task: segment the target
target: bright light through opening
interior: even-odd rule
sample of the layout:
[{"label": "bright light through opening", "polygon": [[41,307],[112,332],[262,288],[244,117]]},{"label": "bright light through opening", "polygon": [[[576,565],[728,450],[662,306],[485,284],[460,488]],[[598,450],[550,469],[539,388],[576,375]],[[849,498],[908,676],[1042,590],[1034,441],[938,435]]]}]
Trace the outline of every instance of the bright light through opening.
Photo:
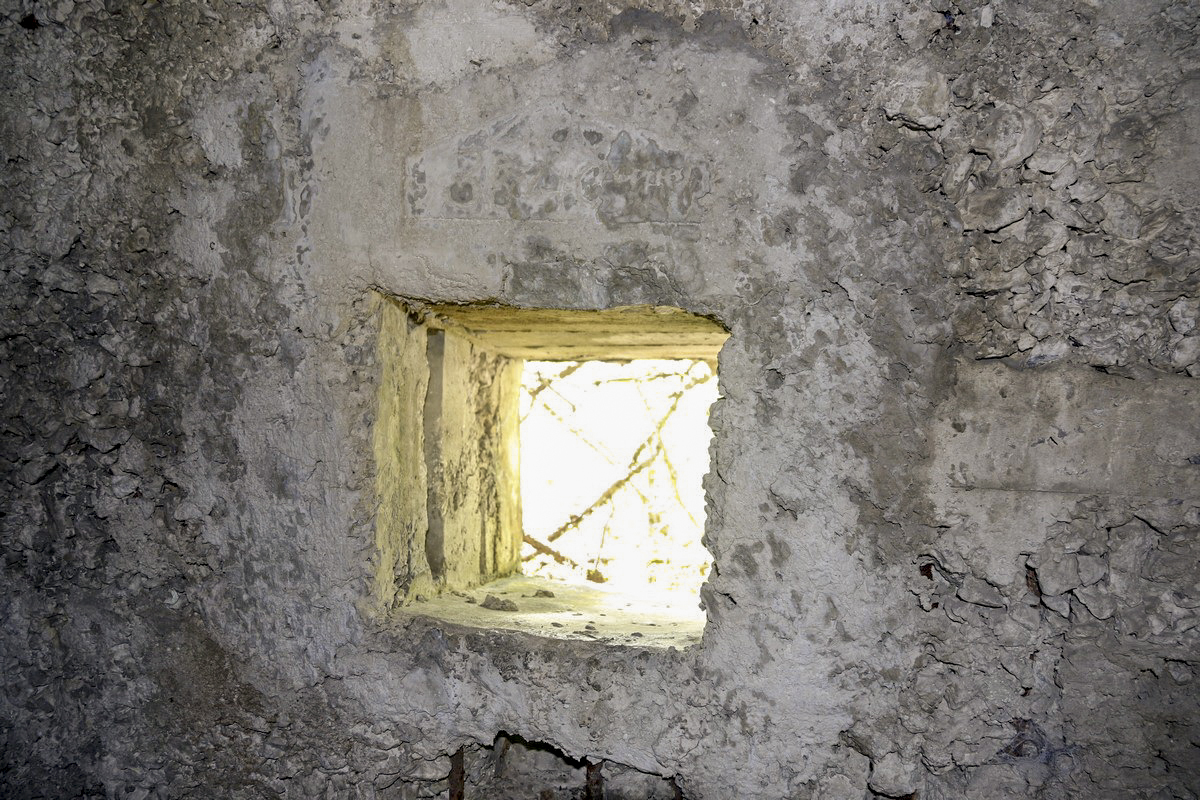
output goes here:
[{"label": "bright light through opening", "polygon": [[644,360],[625,362],[525,361],[521,392],[520,477],[525,543],[522,557],[524,574],[576,581],[591,580],[622,589],[659,590],[698,596],[712,558],[701,542],[705,517],[702,479],[708,468],[708,448],[712,436],[707,413],[717,397],[717,379],[705,360]]}]

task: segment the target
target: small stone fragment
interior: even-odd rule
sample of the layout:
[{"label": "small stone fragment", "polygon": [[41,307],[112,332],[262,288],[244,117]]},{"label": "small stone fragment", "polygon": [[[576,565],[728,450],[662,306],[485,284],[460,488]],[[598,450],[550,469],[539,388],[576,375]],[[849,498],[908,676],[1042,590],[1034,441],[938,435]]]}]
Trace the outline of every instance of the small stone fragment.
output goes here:
[{"label": "small stone fragment", "polygon": [[1053,149],[1041,148],[1028,158],[1026,164],[1029,168],[1046,174],[1058,174],[1070,161],[1069,155],[1059,150]]},{"label": "small stone fragment", "polygon": [[483,608],[497,611],[516,612],[519,610],[517,604],[511,600],[498,597],[492,594],[487,594],[485,598],[480,605]]},{"label": "small stone fragment", "polygon": [[1071,186],[1076,182],[1078,175],[1078,169],[1073,162],[1068,164],[1061,170],[1055,173],[1053,179],[1050,184],[1050,188],[1055,191]]},{"label": "small stone fragment", "polygon": [[1044,594],[1053,596],[1063,594],[1080,585],[1077,557],[1073,554],[1059,554],[1056,558],[1045,560],[1037,566],[1037,579]]},{"label": "small stone fragment", "polygon": [[1090,180],[1080,180],[1069,187],[1068,192],[1071,199],[1079,203],[1089,203],[1094,202],[1104,196],[1107,192],[1107,186],[1097,181],[1088,179]]},{"label": "small stone fragment", "polygon": [[1065,618],[1069,618],[1070,608],[1070,601],[1068,595],[1048,595],[1044,594],[1041,598],[1043,604],[1048,608],[1058,613]]},{"label": "small stone fragment", "polygon": [[1173,346],[1170,353],[1170,364],[1177,369],[1185,368],[1200,361],[1200,335],[1191,335],[1185,337]]},{"label": "small stone fragment", "polygon": [[957,201],[966,190],[968,179],[974,166],[975,156],[965,153],[950,161],[945,168],[941,183],[943,191],[946,195]]},{"label": "small stone fragment", "polygon": [[24,465],[19,472],[20,477],[23,482],[31,485],[37,483],[54,469],[57,465],[55,459],[44,456],[33,460]]},{"label": "small stone fragment", "polygon": [[1021,164],[1035,152],[1041,140],[1042,127],[1033,113],[1005,104],[1000,104],[988,114],[972,149],[988,156],[998,169],[1007,169]]},{"label": "small stone fragment", "polygon": [[872,762],[870,777],[868,783],[870,789],[877,793],[890,797],[901,797],[910,795],[914,792],[915,784],[915,767],[902,759],[899,754],[892,752],[880,759]]},{"label": "small stone fragment", "polygon": [[1125,195],[1111,191],[1098,201],[1106,215],[1100,224],[1105,232],[1118,237],[1129,239],[1134,239],[1139,236],[1142,226],[1142,219],[1138,209]]},{"label": "small stone fragment", "polygon": [[546,589],[539,589],[535,592],[534,597],[539,598],[551,598],[555,597],[554,592]]},{"label": "small stone fragment", "polygon": [[1040,340],[1048,336],[1052,328],[1052,322],[1044,316],[1030,316],[1026,321],[1024,325],[1025,330],[1035,339]]},{"label": "small stone fragment", "polygon": [[969,610],[969,605],[955,597],[949,597],[942,600],[942,608],[947,617],[953,622],[961,624],[967,622]]},{"label": "small stone fragment", "polygon": [[1060,250],[1066,245],[1068,238],[1068,232],[1066,226],[1044,216],[1040,215],[1030,226],[1028,237],[1038,256],[1044,257]]},{"label": "small stone fragment", "polygon": [[188,500],[183,500],[176,508],[172,516],[177,521],[192,521],[204,517],[205,513],[198,505]]},{"label": "small stone fragment", "polygon": [[1196,327],[1200,318],[1200,302],[1181,298],[1170,307],[1168,314],[1168,318],[1174,330],[1181,334],[1191,333]]},{"label": "small stone fragment", "polygon": [[964,202],[958,205],[965,230],[981,230],[987,232],[997,231],[1023,218],[1031,206],[1030,197],[1021,190],[1014,188],[999,188],[977,191],[967,195]]},{"label": "small stone fragment", "polygon": [[950,90],[946,76],[927,66],[915,65],[902,69],[902,76],[885,90],[882,104],[885,115],[890,120],[896,120],[913,130],[932,130],[942,126],[949,111]]},{"label": "small stone fragment", "polygon": [[1188,664],[1177,660],[1168,660],[1166,667],[1166,671],[1176,683],[1183,685],[1191,682],[1193,678],[1193,674]]},{"label": "small stone fragment", "polygon": [[1074,590],[1074,594],[1091,614],[1099,620],[1103,620],[1111,618],[1115,612],[1116,604],[1111,594],[1098,585],[1091,587],[1082,587]]},{"label": "small stone fragment", "polygon": [[1089,223],[1078,211],[1076,207],[1069,203],[1056,198],[1051,198],[1046,202],[1044,210],[1050,217],[1068,227],[1082,229],[1089,227]]},{"label": "small stone fragment", "polygon": [[1006,605],[1003,596],[997,588],[982,580],[971,575],[967,575],[964,579],[962,585],[957,591],[957,597],[970,604],[993,608],[1002,608]]},{"label": "small stone fragment", "polygon": [[1081,586],[1090,586],[1099,582],[1107,573],[1107,566],[1103,559],[1095,556],[1079,555],[1077,561],[1079,577]]}]

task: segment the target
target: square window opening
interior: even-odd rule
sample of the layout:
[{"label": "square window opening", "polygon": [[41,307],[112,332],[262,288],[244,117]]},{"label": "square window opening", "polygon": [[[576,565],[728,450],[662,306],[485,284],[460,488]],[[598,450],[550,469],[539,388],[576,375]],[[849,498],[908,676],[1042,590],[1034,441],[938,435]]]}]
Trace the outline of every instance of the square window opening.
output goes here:
[{"label": "square window opening", "polygon": [[523,630],[550,636],[668,643],[703,631],[704,617],[697,599],[712,559],[701,542],[704,525],[703,476],[708,470],[709,408],[717,397],[716,358],[729,333],[718,322],[677,308],[644,306],[585,311],[434,304],[379,295],[381,312],[379,351],[383,369],[375,428],[377,593],[380,604],[472,625]]}]

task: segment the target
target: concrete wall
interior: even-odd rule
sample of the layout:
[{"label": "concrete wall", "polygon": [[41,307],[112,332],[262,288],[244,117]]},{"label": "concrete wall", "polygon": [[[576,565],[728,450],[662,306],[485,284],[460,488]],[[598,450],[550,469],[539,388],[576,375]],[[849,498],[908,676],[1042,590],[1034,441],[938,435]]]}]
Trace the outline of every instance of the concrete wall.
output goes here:
[{"label": "concrete wall", "polygon": [[440,372],[438,408],[433,411],[433,397],[427,394],[425,405],[427,435],[437,435],[436,456],[427,451],[427,467],[436,459],[430,505],[439,508],[439,541],[436,546],[426,538],[427,558],[442,564],[434,571],[447,588],[463,589],[518,571],[521,542],[519,486],[515,465],[518,448],[517,397],[520,385],[521,362],[488,352],[449,331],[434,335],[442,342],[436,364],[431,357],[429,369]]},{"label": "concrete wall", "polygon": [[466,589],[519,571],[522,540],[519,477],[519,396],[522,361],[503,356],[454,331],[428,325],[416,310],[382,296],[374,298],[381,378],[377,410],[373,409],[373,452],[376,481],[375,541],[376,583],[374,594],[380,604],[376,613],[447,590]]},{"label": "concrete wall", "polygon": [[[375,598],[378,608],[389,608],[419,594],[432,595],[437,589],[425,543],[431,527],[430,510],[441,516],[441,503],[430,503],[430,465],[439,465],[440,438],[428,439],[426,409],[430,404],[430,374],[428,330],[396,303],[376,295],[373,300],[377,324],[377,356],[380,368],[377,406],[372,415],[363,421],[373,427],[373,457],[375,480],[374,540]],[[439,519],[437,534],[442,535],[444,527]]]},{"label": "concrete wall", "polygon": [[[1195,797],[1200,780],[1197,695],[1198,375],[1197,6],[1193,3],[992,2],[548,3],[20,3],[4,12],[3,315],[3,672],[1,778],[6,796],[430,796],[445,789],[450,753],[467,744],[476,796],[528,796],[545,777],[542,760],[515,758],[505,791],[485,788],[498,732],[676,781],[688,798]],[[404,321],[377,315],[373,290],[434,300],[568,308],[667,304],[719,319],[732,333],[722,352],[706,542],[718,565],[704,592],[709,622],[703,645],[684,651],[602,647],[394,620],[385,612],[415,555],[378,531],[380,514],[421,532],[425,468],[412,419],[376,415],[424,402],[420,348],[394,336]],[[384,467],[377,432],[409,455]]]}]

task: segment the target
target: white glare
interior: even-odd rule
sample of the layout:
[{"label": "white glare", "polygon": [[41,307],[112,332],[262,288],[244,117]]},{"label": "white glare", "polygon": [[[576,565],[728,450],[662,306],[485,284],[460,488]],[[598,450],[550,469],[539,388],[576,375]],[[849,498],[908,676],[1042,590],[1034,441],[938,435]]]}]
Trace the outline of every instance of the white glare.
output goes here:
[{"label": "white glare", "polygon": [[708,468],[709,409],[717,396],[717,379],[706,362],[686,360],[637,360],[629,362],[525,362],[521,400],[521,485],[524,530],[523,573],[572,581],[593,580],[621,589],[658,590],[697,595],[710,565],[710,555],[700,542],[705,518],[702,479]]}]

